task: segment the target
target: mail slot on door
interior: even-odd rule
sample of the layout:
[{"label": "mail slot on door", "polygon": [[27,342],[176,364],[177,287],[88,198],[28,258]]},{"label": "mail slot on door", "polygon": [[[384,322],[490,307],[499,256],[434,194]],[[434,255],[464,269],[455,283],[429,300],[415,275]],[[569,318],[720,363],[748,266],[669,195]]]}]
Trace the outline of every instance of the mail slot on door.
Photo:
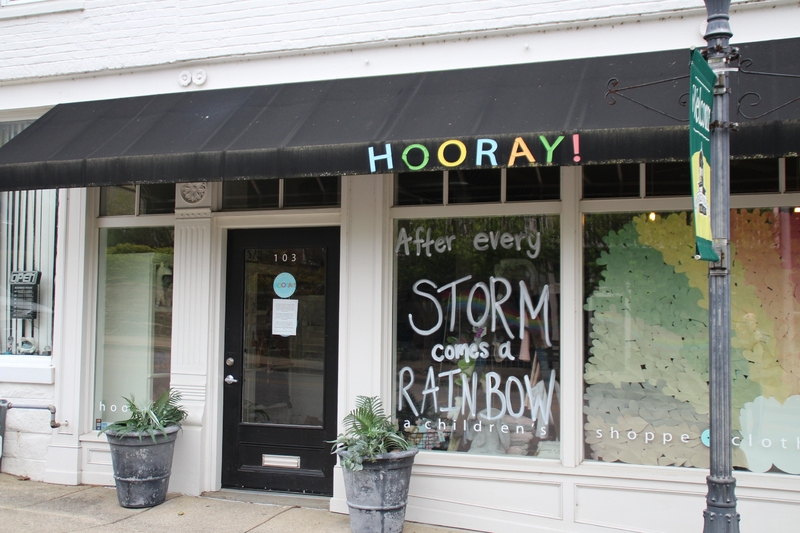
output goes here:
[{"label": "mail slot on door", "polygon": [[11,301],[11,319],[28,319],[32,320],[37,318],[36,304],[38,299],[38,287],[41,275],[40,271],[13,271],[10,277]]}]

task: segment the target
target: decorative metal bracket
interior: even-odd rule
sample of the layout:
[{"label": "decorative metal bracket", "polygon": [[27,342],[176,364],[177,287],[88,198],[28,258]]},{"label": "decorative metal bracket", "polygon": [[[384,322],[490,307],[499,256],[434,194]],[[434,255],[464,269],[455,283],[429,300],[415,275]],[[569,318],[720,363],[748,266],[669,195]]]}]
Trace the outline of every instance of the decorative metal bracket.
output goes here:
[{"label": "decorative metal bracket", "polygon": [[[682,123],[688,122],[688,118],[681,118],[656,108],[626,94],[624,91],[628,91],[689,78],[689,74],[661,80],[623,87],[618,87],[619,81],[616,77],[609,79],[605,96],[606,102],[610,105],[616,105],[617,96],[661,115]],[[740,95],[738,101],[737,112],[742,117],[748,120],[757,120],[795,103],[800,102],[800,95],[760,114],[750,115],[747,111],[760,105],[762,101],[761,95],[755,91],[750,91]],[[753,62],[752,59],[739,59],[738,49],[731,47],[730,51],[732,60],[738,60],[738,66],[724,69],[733,72],[737,72],[744,75],[794,79],[800,79],[800,75],[794,74],[778,73],[749,70]],[[686,107],[688,102],[688,91],[679,96],[678,102],[682,107]],[[736,130],[737,123],[726,124]],[[737,77],[737,85],[740,81],[742,77]]]},{"label": "decorative metal bracket", "polygon": [[[756,120],[794,103],[800,101],[800,96],[794,98],[766,112],[753,116],[747,115],[742,109],[744,101],[747,99],[751,100],[754,98],[756,99],[747,105],[750,107],[755,107],[759,105],[762,99],[760,94],[754,91],[750,91],[742,95],[738,101],[738,113],[743,117],[749,120]],[[744,59],[740,61],[739,72],[743,74],[758,76],[800,79],[800,75],[764,72],[747,70],[752,63],[752,59]]]},{"label": "decorative metal bracket", "polygon": [[[680,76],[620,88],[616,88],[619,82],[617,78],[610,78],[607,84],[608,91],[605,96],[606,102],[610,105],[616,105],[616,96],[618,96],[659,114],[679,122],[688,122],[688,118],[682,118],[674,116],[642,102],[623,93],[623,91],[632,90],[642,88],[689,78],[689,74]],[[678,103],[683,107],[687,106],[689,92],[684,92],[678,99]]]}]

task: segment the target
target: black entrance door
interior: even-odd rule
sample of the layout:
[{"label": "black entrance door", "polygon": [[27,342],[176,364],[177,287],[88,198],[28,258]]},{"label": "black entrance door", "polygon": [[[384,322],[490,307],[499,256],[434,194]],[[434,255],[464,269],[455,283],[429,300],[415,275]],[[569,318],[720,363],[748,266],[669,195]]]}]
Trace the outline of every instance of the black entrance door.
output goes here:
[{"label": "black entrance door", "polygon": [[332,475],[335,459],[327,442],[336,437],[337,364],[338,358],[339,228],[301,229],[231,230],[228,237],[223,426],[223,486],[281,491],[332,494]]}]

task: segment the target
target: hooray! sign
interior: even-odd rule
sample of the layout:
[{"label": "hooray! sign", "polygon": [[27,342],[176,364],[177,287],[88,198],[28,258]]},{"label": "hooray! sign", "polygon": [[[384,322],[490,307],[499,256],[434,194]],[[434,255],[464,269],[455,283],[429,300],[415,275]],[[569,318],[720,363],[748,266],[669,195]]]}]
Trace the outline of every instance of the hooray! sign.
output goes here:
[{"label": "hooray! sign", "polygon": [[500,141],[490,138],[479,138],[473,141],[450,139],[439,142],[417,142],[408,144],[386,143],[380,147],[369,146],[367,150],[370,172],[395,171],[418,171],[439,167],[450,169],[462,167],[469,168],[490,166],[495,167],[505,166],[509,167],[539,164],[554,164],[554,153],[567,151],[568,154],[559,153],[559,162],[568,157],[575,163],[581,162],[579,134],[571,134],[571,143],[565,143],[565,135],[547,136],[541,135],[525,138],[519,136],[510,141]]}]

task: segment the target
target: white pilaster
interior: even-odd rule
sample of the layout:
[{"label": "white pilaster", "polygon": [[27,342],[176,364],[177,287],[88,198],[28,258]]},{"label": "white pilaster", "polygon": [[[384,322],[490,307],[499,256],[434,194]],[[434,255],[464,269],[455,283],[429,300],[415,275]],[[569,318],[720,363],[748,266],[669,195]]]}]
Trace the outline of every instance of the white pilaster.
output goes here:
[{"label": "white pilaster", "polygon": [[567,467],[576,467],[582,462],[583,436],[583,404],[582,400],[583,380],[582,327],[583,322],[582,295],[582,226],[579,208],[582,189],[582,172],[579,166],[561,167],[562,210],[561,215],[561,322],[562,326],[561,339],[561,423],[562,463]]},{"label": "white pilaster", "polygon": [[[388,412],[391,406],[392,374],[390,370],[392,363],[390,324],[391,314],[384,309],[386,302],[391,302],[388,271],[390,265],[386,248],[391,240],[388,218],[388,181],[385,176],[342,176],[341,261],[339,375],[338,405],[339,421],[354,407],[356,395],[380,395]],[[331,510],[345,512],[344,490],[340,468],[336,467],[334,483],[334,498],[331,503]]]},{"label": "white pilaster", "polygon": [[171,372],[171,386],[180,391],[183,397],[182,404],[190,413],[177,440],[169,490],[196,496],[208,488],[208,472],[203,465],[209,460],[206,455],[208,434],[206,402],[208,398],[208,362],[213,356],[211,319],[212,315],[211,274],[212,267],[211,252],[212,228],[210,194],[205,194],[198,200],[197,188],[188,188],[181,184],[177,184],[173,279],[173,318]]},{"label": "white pilaster", "polygon": [[81,483],[81,451],[79,439],[80,433],[90,430],[90,424],[81,413],[89,412],[85,408],[90,394],[85,391],[91,382],[84,377],[91,368],[93,330],[84,326],[93,320],[93,308],[90,304],[94,280],[92,268],[87,268],[87,257],[94,252],[90,237],[88,189],[70,189],[59,191],[58,234],[56,258],[55,307],[52,362],[57,377],[54,387],[54,404],[56,408],[56,419],[62,426],[54,430],[48,453],[44,478],[45,482],[73,485]]},{"label": "white pilaster", "polygon": [[386,220],[386,206],[382,176],[342,176],[342,195],[340,319],[339,419],[353,408],[357,395],[388,395],[382,399],[388,402],[391,385],[388,369],[391,362],[390,345],[384,342],[388,333],[383,315],[383,306],[385,287],[384,271],[386,262],[384,251]]}]

